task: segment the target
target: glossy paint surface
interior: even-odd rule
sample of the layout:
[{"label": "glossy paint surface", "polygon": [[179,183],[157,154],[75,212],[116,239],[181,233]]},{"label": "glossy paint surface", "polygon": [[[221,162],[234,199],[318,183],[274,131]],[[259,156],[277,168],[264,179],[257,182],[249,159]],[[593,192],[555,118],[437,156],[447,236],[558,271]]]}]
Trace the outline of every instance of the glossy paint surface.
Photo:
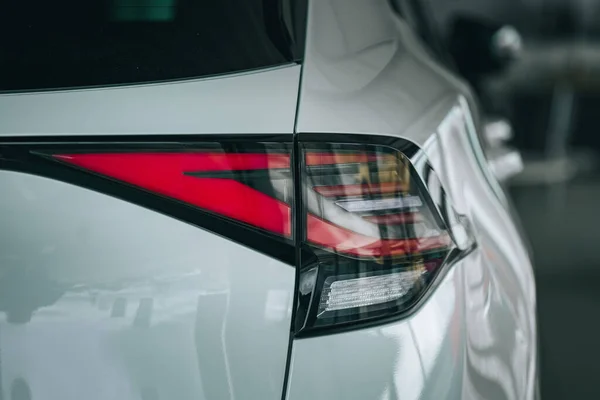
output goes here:
[{"label": "glossy paint surface", "polygon": [[[346,133],[373,134],[408,139],[423,149],[411,160],[416,167],[427,162],[433,166],[454,208],[468,219],[478,247],[448,268],[429,298],[410,317],[383,325],[294,341],[286,397],[290,399],[533,399],[536,351],[535,291],[529,258],[502,200],[503,194],[489,172],[477,139],[478,115],[468,89],[429,57],[404,23],[392,13],[386,0],[311,0],[305,65],[218,78],[115,88],[0,95],[0,136],[276,133],[293,133],[301,67],[303,72],[296,129],[301,138],[303,133]],[[0,366],[0,391],[5,397],[27,385],[34,399],[280,399],[286,370],[295,272],[291,267],[194,226],[105,195],[52,180],[0,170]]]},{"label": "glossy paint surface", "polygon": [[394,15],[388,1],[382,0],[365,1],[361,0],[314,0],[309,3],[309,12],[306,53],[302,80],[297,128],[298,132],[327,132],[402,135],[421,145],[426,141],[432,131],[406,136],[405,132],[412,126],[427,120],[430,113],[434,112],[458,92],[469,93],[463,83],[433,61],[414,37],[413,33],[403,21]]},{"label": "glossy paint surface", "polygon": [[218,77],[166,83],[74,90],[8,94],[0,94],[0,136],[105,135],[140,134],[179,134],[292,133],[295,115],[300,66],[290,65],[268,70]]},{"label": "glossy paint surface", "polygon": [[0,171],[0,226],[0,340],[1,388],[4,397],[26,384],[34,399],[226,399],[245,398],[280,399],[287,354],[295,273],[294,268],[213,234],[166,216],[114,198],[57,181],[10,171]]},{"label": "glossy paint surface", "polygon": [[411,160],[417,169],[428,163],[436,173],[454,210],[466,218],[477,246],[447,269],[440,284],[411,316],[385,325],[294,341],[287,398],[291,400],[312,399],[494,399],[533,399],[536,376],[536,336],[535,287],[528,253],[505,205],[504,195],[490,172],[478,139],[478,119],[470,93],[461,83],[437,66],[384,0],[364,1],[315,0],[310,3],[306,59],[302,81],[298,120],[299,137],[304,133],[362,133],[404,138],[422,148]]}]

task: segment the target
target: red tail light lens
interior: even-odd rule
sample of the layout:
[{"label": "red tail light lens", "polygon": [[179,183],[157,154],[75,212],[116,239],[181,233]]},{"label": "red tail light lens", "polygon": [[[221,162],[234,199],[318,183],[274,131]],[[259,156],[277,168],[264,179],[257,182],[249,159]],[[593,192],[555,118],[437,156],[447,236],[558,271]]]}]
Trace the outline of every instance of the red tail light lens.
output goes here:
[{"label": "red tail light lens", "polygon": [[437,274],[454,245],[446,226],[407,157],[400,152],[386,147],[345,144],[327,144],[307,143],[302,146],[302,200],[305,213],[303,245],[306,260],[301,263],[299,296],[297,318],[297,330],[304,332],[326,327],[348,325],[403,312],[412,307],[425,292]]},{"label": "red tail light lens", "polygon": [[262,148],[260,152],[248,150],[243,152],[199,148],[183,152],[115,152],[56,154],[55,158],[78,167],[131,184],[152,192],[157,193],[216,214],[280,236],[291,238],[292,234],[291,208],[293,193],[290,164],[290,152],[284,149],[268,151]]}]

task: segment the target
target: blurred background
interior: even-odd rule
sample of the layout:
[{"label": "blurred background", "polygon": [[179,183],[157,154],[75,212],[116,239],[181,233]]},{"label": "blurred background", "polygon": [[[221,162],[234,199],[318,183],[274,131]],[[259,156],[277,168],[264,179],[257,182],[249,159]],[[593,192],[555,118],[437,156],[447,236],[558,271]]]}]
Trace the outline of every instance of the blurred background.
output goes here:
[{"label": "blurred background", "polygon": [[435,57],[468,80],[476,90],[484,119],[484,140],[486,151],[505,186],[531,245],[536,271],[540,331],[542,396],[546,399],[600,398],[600,385],[596,380],[596,361],[600,352],[600,326],[596,317],[600,304],[600,246],[599,239],[600,214],[597,210],[596,196],[600,194],[600,131],[600,0],[396,0],[396,7],[429,46]]}]

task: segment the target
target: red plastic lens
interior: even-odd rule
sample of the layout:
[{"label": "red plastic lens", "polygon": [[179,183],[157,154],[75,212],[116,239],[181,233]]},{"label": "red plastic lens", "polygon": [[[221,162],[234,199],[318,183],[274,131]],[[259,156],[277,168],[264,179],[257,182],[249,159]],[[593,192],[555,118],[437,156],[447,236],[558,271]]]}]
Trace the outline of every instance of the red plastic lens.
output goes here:
[{"label": "red plastic lens", "polygon": [[[292,227],[289,197],[294,192],[290,189],[279,198],[270,196],[248,185],[243,178],[249,171],[260,171],[283,170],[282,181],[290,176],[290,154],[248,153],[229,153],[206,151],[183,152],[91,153],[53,155],[59,160],[142,188],[186,203],[197,207],[285,237],[291,237]],[[260,178],[256,185],[270,185],[274,176],[267,174]],[[209,174],[219,172],[232,172],[232,176],[224,177]],[[283,182],[284,188],[288,187],[289,183]]]},{"label": "red plastic lens", "polygon": [[307,218],[307,237],[308,241],[328,250],[353,256],[378,258],[383,257],[397,257],[412,256],[432,251],[436,251],[445,248],[451,244],[451,240],[448,234],[444,232],[438,236],[419,238],[395,239],[383,239],[366,236],[334,225],[309,214]]}]

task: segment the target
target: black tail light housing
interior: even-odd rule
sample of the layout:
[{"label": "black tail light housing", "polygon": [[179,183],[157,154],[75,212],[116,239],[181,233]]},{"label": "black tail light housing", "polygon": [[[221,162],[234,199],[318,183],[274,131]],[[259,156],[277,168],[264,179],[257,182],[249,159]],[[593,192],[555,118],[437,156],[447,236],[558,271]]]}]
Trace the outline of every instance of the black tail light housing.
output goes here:
[{"label": "black tail light housing", "polygon": [[[422,299],[457,247],[449,223],[460,220],[456,214],[452,221],[443,217],[439,206],[434,202],[422,178],[411,163],[409,156],[420,152],[413,146],[403,143],[404,152],[388,145],[346,142],[300,142],[299,149],[301,227],[298,296],[295,331],[301,335],[349,328],[407,313]],[[436,190],[445,199],[440,199],[440,207],[449,208],[442,190]],[[435,174],[429,167],[426,177],[432,182]]]}]

